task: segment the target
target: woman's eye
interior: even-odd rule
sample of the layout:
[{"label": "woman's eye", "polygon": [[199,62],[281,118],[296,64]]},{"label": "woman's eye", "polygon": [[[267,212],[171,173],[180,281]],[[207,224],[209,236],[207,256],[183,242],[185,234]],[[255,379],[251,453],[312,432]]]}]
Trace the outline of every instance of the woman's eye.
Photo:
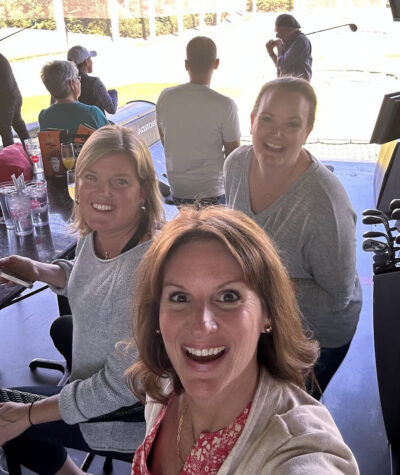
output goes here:
[{"label": "woman's eye", "polygon": [[88,181],[95,181],[96,179],[95,175],[88,173],[84,175],[84,179]]},{"label": "woman's eye", "polygon": [[238,292],[229,290],[230,291],[225,291],[219,296],[217,300],[224,303],[232,303],[236,302],[240,300],[240,296],[239,296]]},{"label": "woman's eye", "polygon": [[298,128],[302,125],[298,122],[289,122],[288,125],[291,128]]},{"label": "woman's eye", "polygon": [[263,122],[270,122],[271,120],[271,118],[267,116],[262,116],[261,119]]},{"label": "woman's eye", "polygon": [[114,186],[118,186],[119,187],[124,186],[128,184],[128,180],[124,178],[116,178],[114,181]]},{"label": "woman's eye", "polygon": [[170,296],[170,301],[177,303],[185,303],[189,301],[189,300],[185,294],[179,293],[175,293]]}]

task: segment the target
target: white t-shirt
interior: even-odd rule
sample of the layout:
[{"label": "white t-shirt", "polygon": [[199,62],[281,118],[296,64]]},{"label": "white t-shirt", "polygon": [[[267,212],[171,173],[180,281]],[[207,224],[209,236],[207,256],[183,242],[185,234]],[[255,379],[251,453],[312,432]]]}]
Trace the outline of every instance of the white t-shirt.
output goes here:
[{"label": "white t-shirt", "polygon": [[204,198],[220,196],[224,194],[224,184],[222,171],[224,159],[223,142],[232,142],[240,140],[240,130],[236,104],[232,99],[220,94],[206,86],[190,83],[163,90],[158,100],[156,109],[158,126],[163,132],[167,173],[173,196],[180,198]]}]

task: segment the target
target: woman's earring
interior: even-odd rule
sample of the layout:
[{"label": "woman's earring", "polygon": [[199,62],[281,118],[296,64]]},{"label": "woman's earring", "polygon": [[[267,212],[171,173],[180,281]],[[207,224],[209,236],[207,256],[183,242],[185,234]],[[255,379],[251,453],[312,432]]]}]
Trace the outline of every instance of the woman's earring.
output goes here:
[{"label": "woman's earring", "polygon": [[155,332],[157,335],[160,335],[160,330],[158,329],[156,329]]},{"label": "woman's earring", "polygon": [[77,196],[74,201],[75,201],[76,204],[79,205],[79,197]]},{"label": "woman's earring", "polygon": [[272,332],[272,327],[269,323],[269,325],[265,325],[264,329],[264,333],[268,334]]}]

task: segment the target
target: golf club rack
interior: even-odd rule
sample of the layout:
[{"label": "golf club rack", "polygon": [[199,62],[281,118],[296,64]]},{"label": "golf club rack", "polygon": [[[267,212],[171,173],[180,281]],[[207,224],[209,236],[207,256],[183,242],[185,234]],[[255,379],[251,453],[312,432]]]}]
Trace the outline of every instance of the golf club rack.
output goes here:
[{"label": "golf club rack", "polygon": [[374,190],[376,209],[368,209],[363,212],[362,223],[372,227],[363,234],[364,240],[362,246],[363,250],[373,254],[373,320],[375,355],[377,378],[382,412],[390,453],[391,475],[400,474],[400,271],[400,139],[382,144],[375,170],[374,181]]}]

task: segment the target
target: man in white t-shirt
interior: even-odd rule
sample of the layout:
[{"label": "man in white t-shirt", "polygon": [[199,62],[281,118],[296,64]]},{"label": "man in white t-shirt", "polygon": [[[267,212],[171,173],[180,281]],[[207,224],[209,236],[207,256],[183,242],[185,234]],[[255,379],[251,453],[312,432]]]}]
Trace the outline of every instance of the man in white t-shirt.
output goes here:
[{"label": "man in white t-shirt", "polygon": [[240,145],[240,132],[237,108],[233,100],[211,89],[210,84],[213,72],[219,65],[215,43],[207,37],[195,37],[187,45],[185,65],[191,82],[163,90],[157,102],[157,124],[165,151],[167,173],[175,205],[190,204],[197,200],[207,204],[225,203],[224,183],[222,170],[225,158]]}]

